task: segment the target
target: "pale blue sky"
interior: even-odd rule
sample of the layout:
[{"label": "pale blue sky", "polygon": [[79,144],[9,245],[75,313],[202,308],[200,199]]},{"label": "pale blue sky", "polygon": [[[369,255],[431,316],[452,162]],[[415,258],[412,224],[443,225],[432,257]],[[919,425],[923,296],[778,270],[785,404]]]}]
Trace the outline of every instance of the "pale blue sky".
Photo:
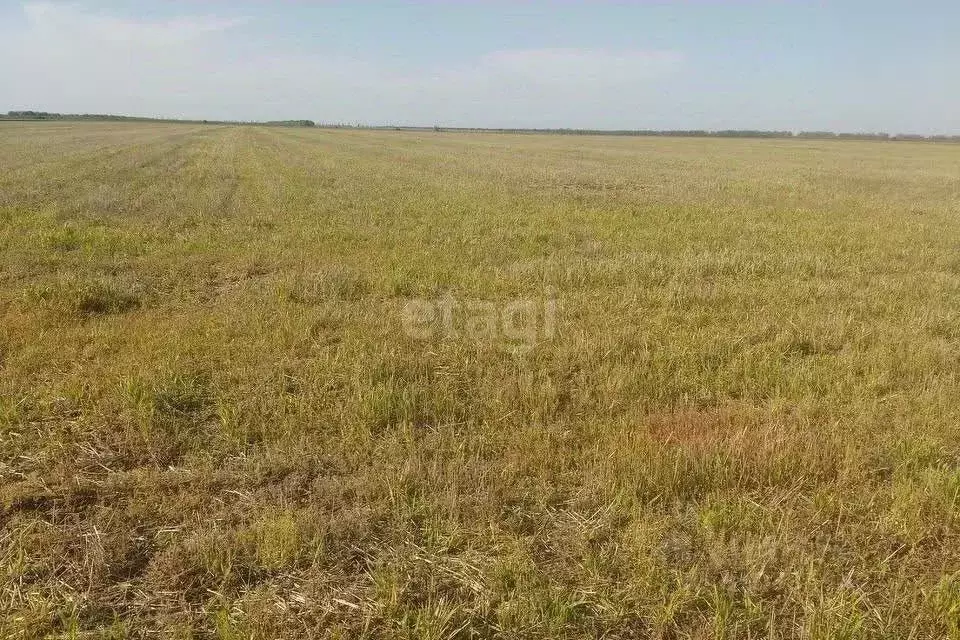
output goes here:
[{"label": "pale blue sky", "polygon": [[342,3],[114,2],[0,2],[0,109],[31,108],[67,112],[100,112],[215,119],[310,118],[322,122],[505,127],[825,129],[960,134],[960,3],[954,1],[712,2]]}]

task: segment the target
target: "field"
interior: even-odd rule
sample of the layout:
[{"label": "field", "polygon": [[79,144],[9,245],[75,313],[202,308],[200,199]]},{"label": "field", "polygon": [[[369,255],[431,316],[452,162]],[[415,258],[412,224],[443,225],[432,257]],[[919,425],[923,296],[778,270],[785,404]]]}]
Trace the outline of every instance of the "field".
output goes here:
[{"label": "field", "polygon": [[960,146],[933,143],[511,135],[117,123],[0,123],[0,637],[349,638],[960,638]]}]

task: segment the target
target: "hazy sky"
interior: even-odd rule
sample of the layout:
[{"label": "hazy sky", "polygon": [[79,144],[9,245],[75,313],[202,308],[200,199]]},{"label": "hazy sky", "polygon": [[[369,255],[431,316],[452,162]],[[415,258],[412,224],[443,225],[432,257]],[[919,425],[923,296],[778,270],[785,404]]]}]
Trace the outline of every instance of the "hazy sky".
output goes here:
[{"label": "hazy sky", "polygon": [[506,127],[827,129],[832,130],[960,134],[960,1],[920,1],[649,2],[327,3],[141,2],[0,2],[0,108],[222,119],[308,118],[323,122]]}]

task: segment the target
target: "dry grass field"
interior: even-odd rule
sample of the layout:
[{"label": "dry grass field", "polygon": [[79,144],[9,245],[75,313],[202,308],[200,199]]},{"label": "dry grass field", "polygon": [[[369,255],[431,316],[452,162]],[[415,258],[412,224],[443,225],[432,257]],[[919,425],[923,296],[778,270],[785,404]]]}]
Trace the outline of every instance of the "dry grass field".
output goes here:
[{"label": "dry grass field", "polygon": [[960,146],[926,143],[496,135],[146,124],[1,123],[0,128],[0,638],[126,638],[960,638]]}]

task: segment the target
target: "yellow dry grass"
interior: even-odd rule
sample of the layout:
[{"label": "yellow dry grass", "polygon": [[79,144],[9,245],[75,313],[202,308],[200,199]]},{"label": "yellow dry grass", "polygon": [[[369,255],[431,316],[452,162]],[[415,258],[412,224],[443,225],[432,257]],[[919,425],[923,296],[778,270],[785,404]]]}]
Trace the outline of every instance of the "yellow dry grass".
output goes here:
[{"label": "yellow dry grass", "polygon": [[[141,124],[0,123],[0,637],[363,638],[960,638],[960,148],[947,144],[453,134]],[[519,346],[494,317],[494,329],[479,336],[440,328],[424,338],[405,329],[403,314],[412,300],[440,305],[461,300],[497,314],[518,301],[557,305],[556,327]]]}]

